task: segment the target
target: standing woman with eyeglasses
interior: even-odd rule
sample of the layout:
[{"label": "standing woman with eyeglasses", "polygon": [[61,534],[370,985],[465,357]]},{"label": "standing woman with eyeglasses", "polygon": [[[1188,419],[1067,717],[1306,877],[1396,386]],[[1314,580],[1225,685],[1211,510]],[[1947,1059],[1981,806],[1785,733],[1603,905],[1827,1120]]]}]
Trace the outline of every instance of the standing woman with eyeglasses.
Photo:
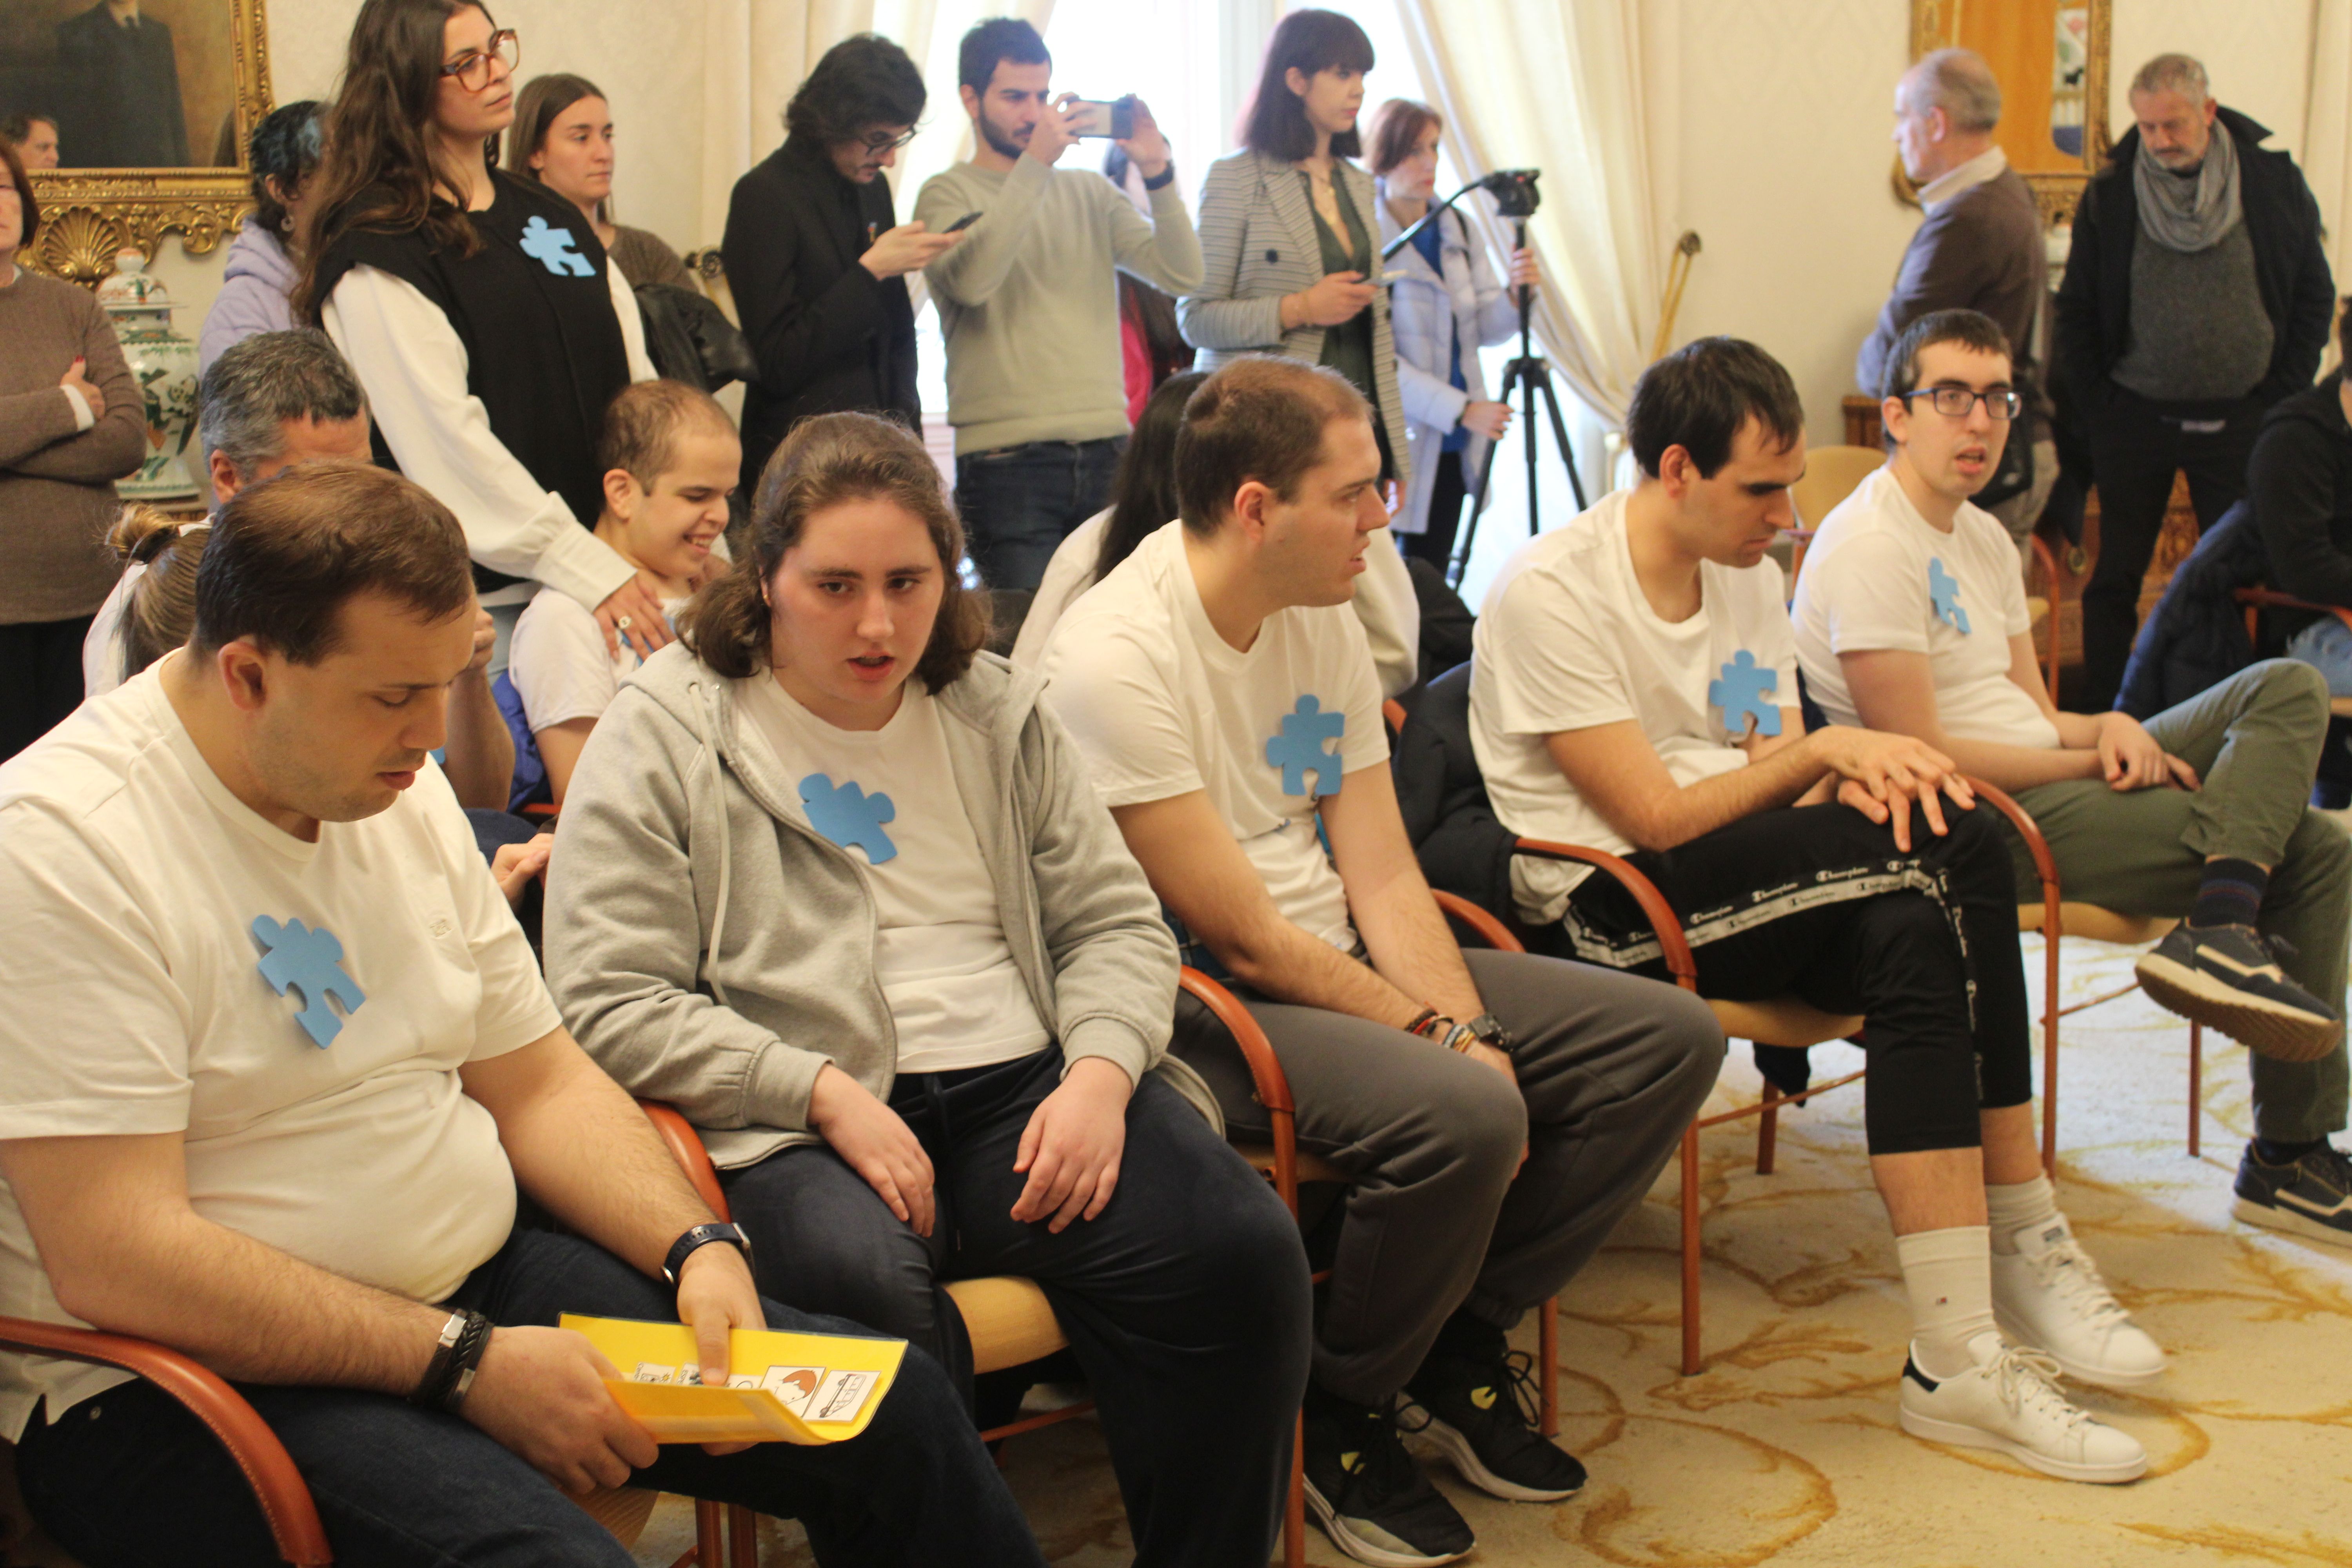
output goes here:
[{"label": "standing woman with eyeglasses", "polygon": [[927,99],[919,68],[896,43],[871,33],[845,39],[825,54],[789,102],[784,144],[740,179],[733,189],[723,242],[725,272],[760,371],[744,399],[741,494],[752,496],[770,455],[793,426],[811,415],[832,412],[877,412],[920,431],[913,316],[905,274],[919,270],[960,237],[929,233],[921,221],[898,226],[886,172],[912,136]]},{"label": "standing woman with eyeglasses", "polygon": [[465,530],[482,602],[499,625],[499,669],[520,608],[541,586],[570,595],[593,614],[615,651],[624,638],[647,657],[672,639],[654,583],[590,531],[602,502],[595,445],[605,405],[630,381],[653,378],[634,296],[581,210],[554,192],[492,167],[499,135],[513,121],[518,39],[473,0],[366,0],[353,26],[343,78],[326,127],[326,153],[303,227],[298,309],[323,326],[358,374],[374,414],[377,454],[447,504]]}]

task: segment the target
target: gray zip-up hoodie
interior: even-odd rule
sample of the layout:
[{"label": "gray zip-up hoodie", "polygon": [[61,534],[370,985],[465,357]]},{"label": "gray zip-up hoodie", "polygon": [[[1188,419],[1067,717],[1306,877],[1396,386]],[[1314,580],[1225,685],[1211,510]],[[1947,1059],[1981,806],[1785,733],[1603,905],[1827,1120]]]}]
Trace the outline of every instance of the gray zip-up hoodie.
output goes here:
[{"label": "gray zip-up hoodie", "polygon": [[[896,1078],[896,1029],[875,971],[876,905],[861,862],[814,832],[774,752],[755,726],[739,721],[732,685],[678,645],[662,650],[628,679],[593,730],[568,794],[551,864],[544,929],[547,979],[570,1029],[586,1050],[631,1093],[671,1102],[701,1131],[715,1164],[749,1165],[788,1145],[814,1142],[806,1110],[815,1077],[828,1060],[884,1100]],[[1206,1084],[1167,1056],[1179,957],[1148,882],[1092,787],[1077,747],[1038,700],[1044,683],[987,654],[940,695],[952,775],[995,885],[1007,943],[1041,1017],[1068,1060],[1100,1055],[1137,1081],[1156,1068],[1221,1128]]]}]

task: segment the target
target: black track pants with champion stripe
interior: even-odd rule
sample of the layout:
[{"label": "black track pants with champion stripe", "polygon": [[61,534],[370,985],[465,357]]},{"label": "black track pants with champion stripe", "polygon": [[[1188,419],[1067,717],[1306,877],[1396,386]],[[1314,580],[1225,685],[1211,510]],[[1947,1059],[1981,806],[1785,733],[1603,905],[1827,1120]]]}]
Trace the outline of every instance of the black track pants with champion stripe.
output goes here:
[{"label": "black track pants with champion stripe", "polygon": [[[1663,853],[1639,851],[1625,858],[1654,881],[1684,921],[1703,995],[1738,1002],[1796,996],[1825,1011],[1865,1016],[1866,1126],[1870,1151],[1876,1155],[1979,1145],[1979,1110],[2023,1104],[2032,1098],[2028,1012],[2018,941],[2013,870],[1990,806],[1961,811],[1946,805],[1951,832],[1937,837],[1915,814],[1913,850],[1897,849],[1891,830],[1839,804],[1761,812]],[[1595,872],[1574,889],[1561,927],[1576,958],[1665,979],[1658,941],[1633,900],[1606,875]]]}]

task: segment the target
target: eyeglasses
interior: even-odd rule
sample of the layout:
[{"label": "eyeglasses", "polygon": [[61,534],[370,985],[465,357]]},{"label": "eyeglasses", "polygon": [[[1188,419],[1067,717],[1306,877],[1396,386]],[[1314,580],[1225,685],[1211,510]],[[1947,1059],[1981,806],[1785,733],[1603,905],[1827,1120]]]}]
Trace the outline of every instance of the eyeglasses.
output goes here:
[{"label": "eyeglasses", "polygon": [[1937,412],[1951,418],[1966,418],[1979,400],[1983,402],[1990,416],[1998,421],[2012,420],[2022,411],[2022,397],[2011,388],[1997,387],[1979,393],[1959,385],[1919,389],[1901,395],[1905,401],[1922,396],[1929,397]]},{"label": "eyeglasses", "polygon": [[914,141],[919,132],[911,128],[898,135],[870,135],[860,139],[860,144],[868,154],[878,154],[905,148]]},{"label": "eyeglasses", "polygon": [[491,80],[490,64],[495,61],[504,66],[509,77],[520,63],[519,36],[514,29],[502,29],[494,33],[485,49],[467,52],[441,68],[441,76],[456,78],[462,88],[470,92],[480,92]]}]

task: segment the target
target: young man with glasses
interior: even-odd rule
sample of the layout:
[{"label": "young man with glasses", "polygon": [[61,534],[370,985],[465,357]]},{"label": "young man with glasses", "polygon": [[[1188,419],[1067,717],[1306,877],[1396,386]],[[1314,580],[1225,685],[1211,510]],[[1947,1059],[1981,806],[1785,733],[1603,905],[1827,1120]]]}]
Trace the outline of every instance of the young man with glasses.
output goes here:
[{"label": "young man with glasses", "polygon": [[[2000,833],[1947,757],[1915,739],[1840,726],[1803,731],[1781,572],[1764,558],[1777,532],[1794,524],[1788,488],[1805,468],[1802,410],[1785,368],[1751,342],[1709,337],[1657,362],[1636,383],[1626,427],[1641,478],[1518,552],[1489,592],[1477,626],[1470,732],[1496,815],[1514,833],[1596,847],[1629,858],[1684,916],[1704,995],[1750,1002],[1789,996],[1868,1021],[1867,1131],[1873,1176],[1886,1205],[1913,1318],[1897,1406],[1903,1429],[1933,1441],[1995,1449],[2063,1479],[2118,1483],[2145,1472],[2145,1450],[2128,1435],[2092,1421],[2054,1386],[2058,1369],[2092,1383],[2133,1386],[2161,1375],[2164,1354],[2117,1305],[2059,1212],[2034,1144],[2027,1000],[2017,943],[2012,877]],[[1531,923],[1555,924],[1575,957],[1610,968],[1667,979],[1650,920],[1612,879],[1581,867],[1521,857],[1513,870],[1519,915]],[[1764,1050],[1758,1060],[1786,1090],[1803,1088],[1802,1054]]]},{"label": "young man with glasses", "polygon": [[[1996,468],[2015,403],[2007,340],[1986,316],[1946,310],[1914,322],[1891,354],[1883,405],[1890,461],[1825,520],[1803,568],[1795,600],[1796,644],[1808,689],[1832,721],[1910,735],[1950,757],[1959,769],[2014,794],[2050,842],[2067,897],[2135,915],[2180,917],[2184,922],[2137,964],[2141,983],[2159,1004],[2251,1047],[2255,1134],[2239,1166],[2237,1217],[2341,1245],[2352,1245],[2352,1162],[2326,1141],[2346,1123],[2347,1063],[2341,1022],[2352,900],[2352,846],[2336,824],[2305,809],[2330,712],[2326,680],[2307,664],[2263,660],[2141,725],[2125,713],[2066,714],[2053,706],[2034,659],[2028,614],[2004,531],[1969,500]],[[2020,886],[2032,885],[2021,843],[2011,841]]]},{"label": "young man with glasses", "polygon": [[785,143],[737,181],[730,201],[722,249],[730,288],[760,370],[744,396],[740,494],[750,501],[770,456],[790,427],[811,415],[851,411],[878,413],[920,430],[913,312],[906,278],[958,243],[961,236],[928,232],[920,222],[898,225],[887,172],[913,137],[927,98],[919,68],[896,43],[871,34],[850,37],[827,51],[785,109]]}]

